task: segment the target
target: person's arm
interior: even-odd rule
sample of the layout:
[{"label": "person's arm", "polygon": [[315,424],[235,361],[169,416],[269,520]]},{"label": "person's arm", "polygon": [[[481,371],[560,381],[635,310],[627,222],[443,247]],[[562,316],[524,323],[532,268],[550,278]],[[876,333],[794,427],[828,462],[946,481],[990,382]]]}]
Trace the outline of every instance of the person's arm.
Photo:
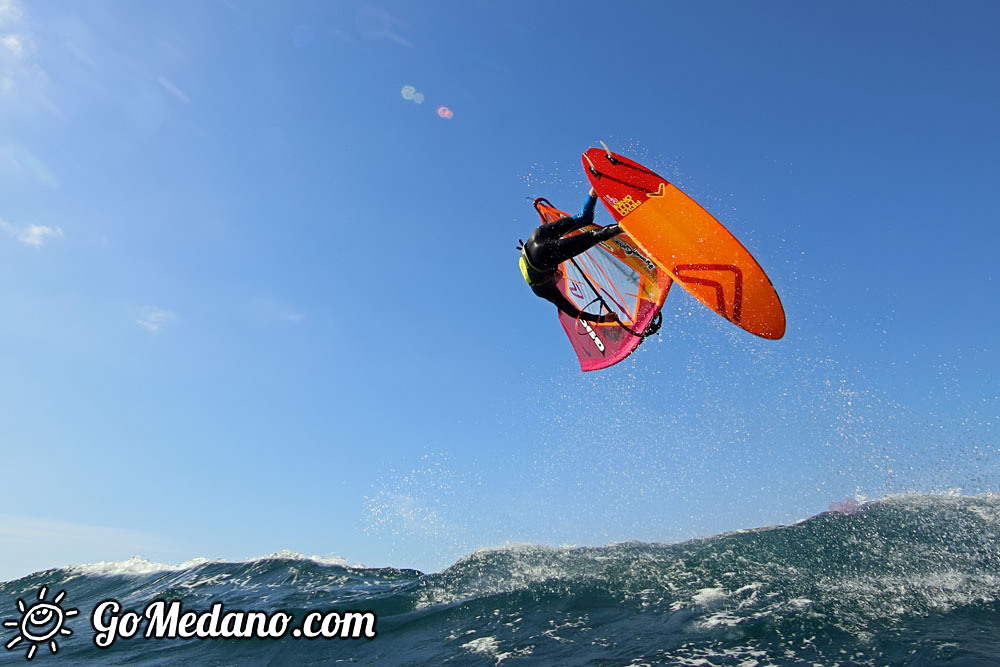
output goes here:
[{"label": "person's arm", "polygon": [[587,219],[589,223],[593,221],[594,213],[597,200],[596,192],[592,187],[588,193],[588,197],[585,203],[581,213],[578,217],[578,219]]},{"label": "person's arm", "polygon": [[592,188],[580,214],[572,218],[572,224],[567,228],[560,230],[560,235],[576,230],[593,223],[597,199],[595,191]]},{"label": "person's arm", "polygon": [[580,214],[573,219],[576,221],[573,228],[578,229],[593,223],[597,199],[595,191],[591,188],[582,210]]}]

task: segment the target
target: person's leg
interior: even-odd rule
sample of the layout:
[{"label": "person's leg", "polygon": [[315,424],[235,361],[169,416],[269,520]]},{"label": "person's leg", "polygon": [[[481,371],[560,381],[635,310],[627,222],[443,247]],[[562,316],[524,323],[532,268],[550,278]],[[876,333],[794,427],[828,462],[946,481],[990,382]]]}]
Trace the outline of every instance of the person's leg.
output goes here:
[{"label": "person's leg", "polygon": [[560,237],[567,233],[577,230],[593,222],[597,198],[589,195],[580,214],[573,217],[565,217],[550,223],[541,226],[537,231],[535,235],[536,239],[541,240],[546,240]]},{"label": "person's leg", "polygon": [[563,235],[577,229],[583,225],[578,225],[577,219],[568,216],[538,227],[534,234],[536,240],[545,241],[552,239],[557,239]]},{"label": "person's leg", "polygon": [[569,237],[550,241],[538,245],[533,254],[532,261],[540,268],[547,270],[553,269],[561,263],[586,251],[599,243],[619,234],[621,230],[616,224]]}]

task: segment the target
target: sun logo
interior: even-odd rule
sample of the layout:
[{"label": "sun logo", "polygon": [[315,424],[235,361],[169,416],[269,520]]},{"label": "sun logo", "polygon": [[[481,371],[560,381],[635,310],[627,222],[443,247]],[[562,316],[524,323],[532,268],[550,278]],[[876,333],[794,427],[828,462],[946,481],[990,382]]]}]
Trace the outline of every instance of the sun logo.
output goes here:
[{"label": "sun logo", "polygon": [[78,614],[78,609],[63,610],[59,605],[65,596],[65,591],[60,591],[51,602],[45,601],[47,587],[43,586],[38,590],[37,602],[28,605],[21,598],[17,599],[17,607],[21,615],[20,620],[5,620],[2,626],[6,628],[19,628],[19,633],[4,646],[8,650],[12,650],[23,641],[31,644],[26,653],[26,660],[32,660],[40,644],[48,643],[51,653],[56,653],[58,649],[57,637],[61,635],[72,635],[72,631],[63,627],[65,620]]}]

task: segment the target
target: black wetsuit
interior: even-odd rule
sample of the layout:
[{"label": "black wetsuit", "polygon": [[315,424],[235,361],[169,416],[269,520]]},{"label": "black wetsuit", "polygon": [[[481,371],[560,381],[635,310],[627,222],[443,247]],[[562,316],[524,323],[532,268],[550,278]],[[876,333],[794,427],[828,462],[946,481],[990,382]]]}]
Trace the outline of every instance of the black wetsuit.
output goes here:
[{"label": "black wetsuit", "polygon": [[562,311],[573,317],[592,322],[607,322],[616,319],[612,314],[599,315],[582,312],[562,294],[556,285],[556,273],[560,264],[588,250],[599,243],[613,237],[621,231],[617,224],[581,233],[567,238],[562,237],[593,222],[596,197],[592,196],[586,200],[582,213],[574,217],[565,217],[550,223],[544,224],[534,230],[522,249],[521,269],[527,282],[536,295],[553,303]]}]

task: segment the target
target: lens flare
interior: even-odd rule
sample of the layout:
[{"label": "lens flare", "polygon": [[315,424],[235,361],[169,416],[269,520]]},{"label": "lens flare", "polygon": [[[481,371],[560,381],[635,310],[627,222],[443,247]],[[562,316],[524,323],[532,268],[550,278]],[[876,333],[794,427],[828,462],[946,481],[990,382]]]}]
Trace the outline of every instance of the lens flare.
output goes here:
[{"label": "lens flare", "polygon": [[407,85],[402,87],[401,93],[402,97],[407,100],[413,100],[416,93],[415,88],[412,86]]},{"label": "lens flare", "polygon": [[448,107],[444,106],[440,106],[437,111],[438,116],[444,119],[450,119],[453,117],[453,113]]}]

